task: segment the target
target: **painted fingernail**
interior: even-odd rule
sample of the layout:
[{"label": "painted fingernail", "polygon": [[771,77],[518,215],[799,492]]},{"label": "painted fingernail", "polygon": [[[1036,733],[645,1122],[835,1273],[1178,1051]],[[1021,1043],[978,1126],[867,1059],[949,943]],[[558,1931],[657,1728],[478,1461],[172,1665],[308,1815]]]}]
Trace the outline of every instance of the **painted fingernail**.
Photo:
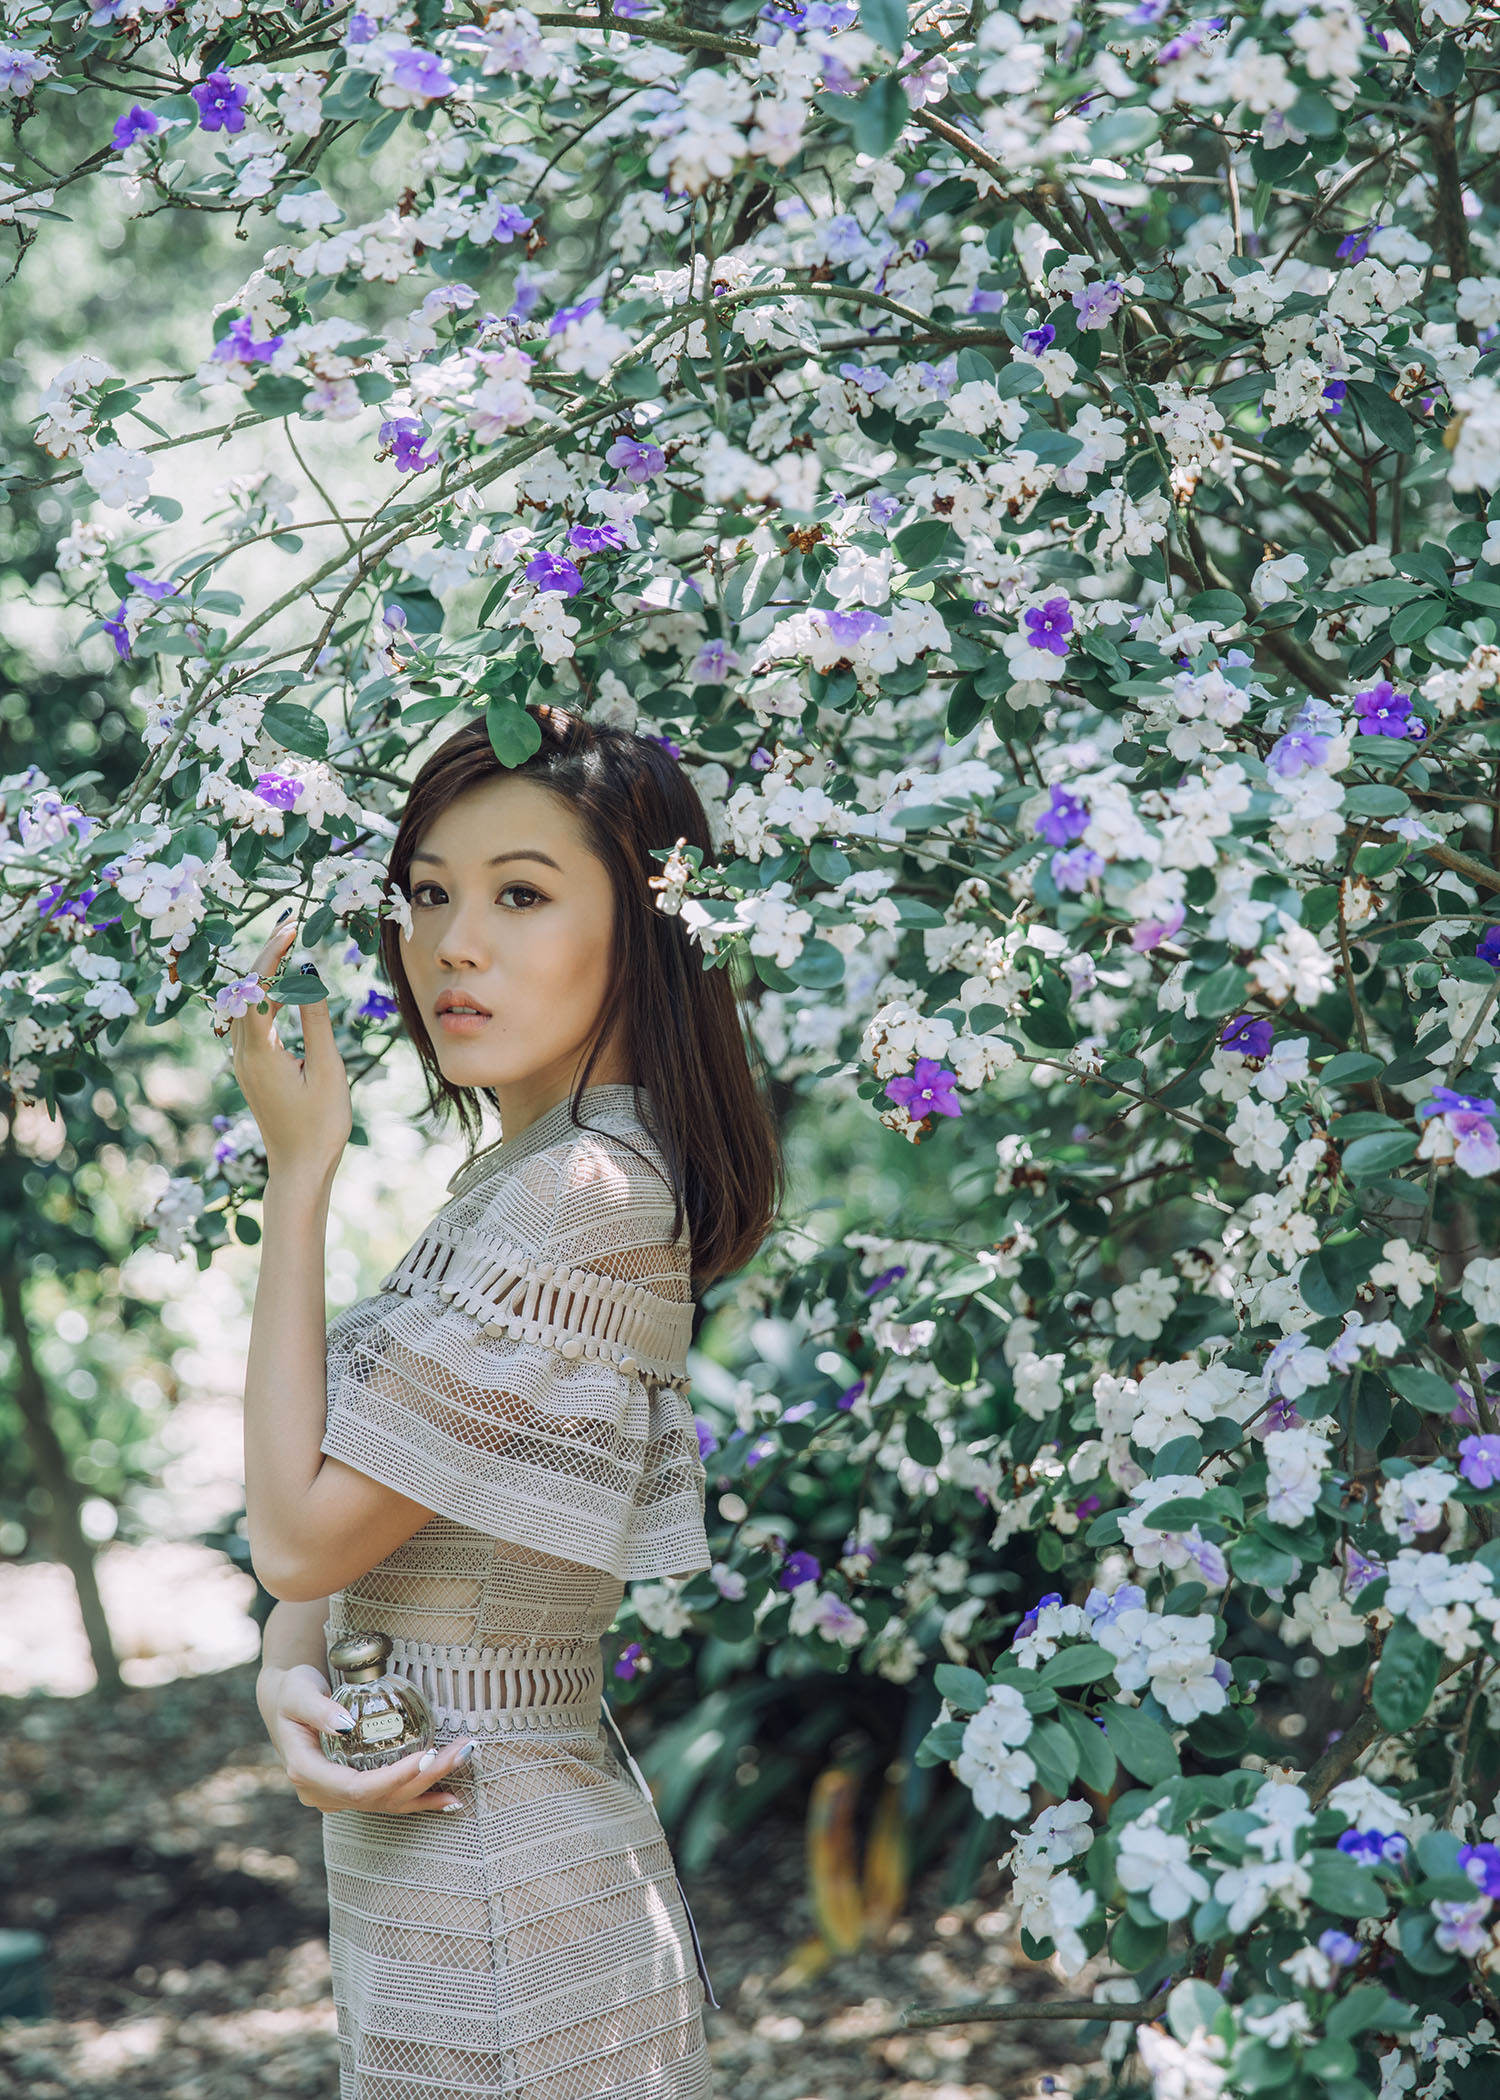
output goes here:
[{"label": "painted fingernail", "polygon": [[469,1743],[456,1759],[450,1770],[456,1770],[472,1761],[475,1747],[473,1743]]},{"label": "painted fingernail", "polygon": [[441,1812],[444,1813],[449,1813],[457,1811],[462,1805],[456,1800],[444,1803]]},{"label": "painted fingernail", "polygon": [[276,924],[277,928],[285,924],[293,915],[295,907],[287,906],[278,917]]},{"label": "painted fingernail", "polygon": [[332,1729],[342,1732],[352,1731],[356,1725],[354,1718],[348,1714],[341,1711],[329,1720],[328,1726]]},{"label": "painted fingernail", "polygon": [[429,1770],[437,1761],[439,1752],[434,1748],[426,1751],[419,1761],[418,1772],[424,1772]]},{"label": "painted fingernail", "polygon": [[310,961],[300,965],[299,974],[304,976],[317,974],[316,964]]}]

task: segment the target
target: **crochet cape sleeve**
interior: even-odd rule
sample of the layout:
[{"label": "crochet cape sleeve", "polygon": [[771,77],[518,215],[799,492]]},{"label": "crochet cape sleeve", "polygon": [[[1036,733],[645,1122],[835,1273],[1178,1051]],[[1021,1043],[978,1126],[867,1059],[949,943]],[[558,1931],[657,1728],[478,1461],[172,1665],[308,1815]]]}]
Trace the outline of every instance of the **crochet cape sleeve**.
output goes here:
[{"label": "crochet cape sleeve", "polygon": [[[467,1528],[628,1580],[701,1571],[711,1565],[704,1527],[705,1474],[689,1400],[686,1354],[693,1312],[687,1242],[670,1243],[671,1189],[620,1140],[586,1132],[536,1153],[453,1199],[372,1297],[348,1309],[328,1329],[326,1453]],[[632,1130],[628,1144],[656,1159],[650,1139]]]}]

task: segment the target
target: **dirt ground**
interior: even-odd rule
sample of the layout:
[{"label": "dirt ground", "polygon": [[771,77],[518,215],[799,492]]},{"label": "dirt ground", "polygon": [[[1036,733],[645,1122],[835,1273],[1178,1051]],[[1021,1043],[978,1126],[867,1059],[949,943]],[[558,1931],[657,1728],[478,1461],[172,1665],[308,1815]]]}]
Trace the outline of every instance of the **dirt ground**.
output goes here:
[{"label": "dirt ground", "polygon": [[[50,1944],[51,2018],[0,2022],[0,2100],[258,2100],[269,2093],[337,2100],[319,1817],[291,1795],[260,1728],[253,1700],[253,1664],[127,1693],[112,1711],[95,1695],[0,1700],[0,1924],[40,1931]],[[775,1978],[813,1926],[803,1890],[802,1826],[791,1818],[768,1821],[686,1885],[722,2009],[704,2008],[719,2100],[1019,2100],[1075,2092],[1091,2066],[1066,2027],[976,2022],[878,2040],[906,2005],[1058,1996],[1060,1985],[1021,1954],[992,1863],[968,1902],[944,1906],[942,1863],[918,1882],[886,1945],[843,1957],[807,1986],[776,1988]]]}]

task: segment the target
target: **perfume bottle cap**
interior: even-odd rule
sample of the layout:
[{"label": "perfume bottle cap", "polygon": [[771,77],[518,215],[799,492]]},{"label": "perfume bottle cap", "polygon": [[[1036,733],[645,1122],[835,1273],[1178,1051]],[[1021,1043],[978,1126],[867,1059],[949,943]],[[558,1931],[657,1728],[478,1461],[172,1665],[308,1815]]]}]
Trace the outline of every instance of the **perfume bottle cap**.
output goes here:
[{"label": "perfume bottle cap", "polygon": [[329,1662],[347,1682],[371,1682],[382,1674],[394,1645],[389,1635],[376,1631],[350,1634],[335,1641],[329,1650]]}]

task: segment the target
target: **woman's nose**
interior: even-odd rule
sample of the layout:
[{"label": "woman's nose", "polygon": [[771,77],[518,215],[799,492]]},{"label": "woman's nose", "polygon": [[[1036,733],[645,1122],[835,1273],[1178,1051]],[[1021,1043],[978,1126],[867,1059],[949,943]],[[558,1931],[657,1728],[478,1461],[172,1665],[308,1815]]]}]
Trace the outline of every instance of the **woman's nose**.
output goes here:
[{"label": "woman's nose", "polygon": [[490,959],[484,934],[475,914],[455,908],[441,932],[434,951],[435,959],[443,968],[484,968]]}]

